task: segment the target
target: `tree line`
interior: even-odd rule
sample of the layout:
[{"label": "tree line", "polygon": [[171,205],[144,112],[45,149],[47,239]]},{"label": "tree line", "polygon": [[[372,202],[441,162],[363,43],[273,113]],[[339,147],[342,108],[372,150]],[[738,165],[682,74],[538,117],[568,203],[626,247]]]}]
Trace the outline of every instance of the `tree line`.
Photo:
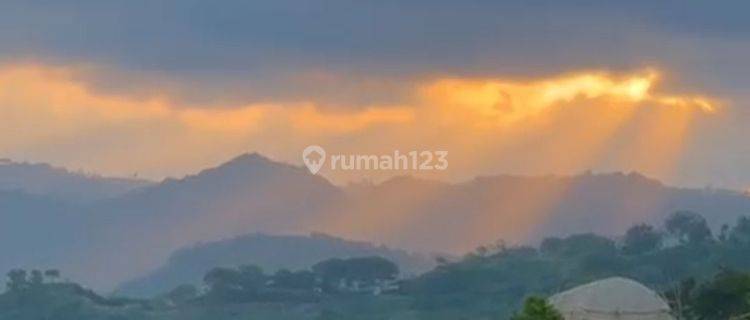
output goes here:
[{"label": "tree line", "polygon": [[[735,223],[713,230],[699,213],[678,210],[658,225],[640,223],[629,228],[621,237],[611,238],[591,233],[546,238],[537,246],[511,246],[502,242],[478,248],[457,261],[438,259],[438,267],[414,278],[400,279],[397,264],[380,257],[361,257],[324,260],[307,269],[267,272],[254,265],[214,268],[205,273],[202,283],[182,285],[158,297],[146,300],[102,297],[75,284],[60,281],[60,272],[56,270],[13,270],[7,274],[7,291],[0,296],[0,320],[4,311],[12,319],[28,319],[18,316],[24,314],[38,315],[45,306],[50,314],[58,314],[64,309],[72,315],[70,319],[88,319],[83,314],[102,312],[127,315],[126,319],[146,319],[160,312],[224,310],[224,306],[271,302],[289,305],[301,304],[319,306],[319,319],[357,319],[362,309],[345,309],[352,297],[370,297],[354,304],[369,312],[376,310],[384,317],[395,319],[412,315],[433,319],[510,319],[523,320],[542,319],[559,320],[543,298],[584,283],[614,276],[622,276],[636,280],[663,294],[679,319],[740,319],[750,312],[750,217],[740,217]],[[70,296],[82,297],[99,307],[89,307]]]},{"label": "tree line", "polygon": [[[539,246],[509,246],[501,241],[491,246],[481,246],[455,263],[442,259],[434,270],[404,282],[400,291],[414,298],[416,309],[439,313],[464,312],[468,317],[489,318],[495,316],[508,317],[521,308],[525,297],[537,295],[548,296],[579,285],[608,277],[621,276],[637,280],[668,296],[673,308],[684,315],[693,314],[700,319],[717,319],[709,316],[710,308],[700,307],[710,294],[705,292],[727,292],[726,288],[713,291],[709,289],[722,283],[718,277],[741,277],[743,271],[750,270],[750,217],[742,216],[733,225],[724,225],[714,233],[702,215],[691,211],[677,211],[670,215],[659,225],[640,223],[628,228],[623,236],[615,239],[591,233],[575,234],[564,237],[550,237],[543,240]],[[734,289],[750,296],[750,287]],[[744,303],[742,309],[750,301],[736,298]]]}]

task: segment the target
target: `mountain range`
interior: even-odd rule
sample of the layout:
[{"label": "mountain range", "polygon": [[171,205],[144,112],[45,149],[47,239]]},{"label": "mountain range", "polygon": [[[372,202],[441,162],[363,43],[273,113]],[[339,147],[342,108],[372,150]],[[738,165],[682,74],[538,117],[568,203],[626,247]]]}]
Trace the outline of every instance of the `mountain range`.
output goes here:
[{"label": "mountain range", "polygon": [[404,276],[415,275],[428,271],[435,266],[435,260],[430,256],[373,245],[367,242],[347,240],[319,233],[313,233],[307,236],[291,235],[271,235],[255,233],[228,239],[205,243],[201,243],[181,249],[172,254],[165,265],[143,277],[126,282],[116,290],[117,295],[132,296],[151,296],[166,292],[182,284],[200,285],[204,275],[214,267],[233,267],[250,264],[260,266],[265,271],[271,273],[281,269],[294,270],[308,269],[315,264],[326,259],[371,256],[380,256],[395,262]]},{"label": "mountain range", "polygon": [[[521,176],[505,175],[478,177],[469,181],[453,183],[398,176],[381,183],[338,186],[300,167],[274,161],[258,154],[244,154],[223,164],[180,179],[170,179],[157,183],[126,181],[127,188],[103,192],[71,187],[39,188],[47,178],[41,173],[32,184],[15,183],[12,188],[0,189],[0,253],[0,271],[18,267],[34,268],[55,267],[74,279],[98,289],[112,290],[120,283],[169,269],[176,257],[182,257],[199,242],[227,241],[253,233],[299,235],[321,232],[344,238],[401,248],[412,252],[462,254],[480,245],[502,241],[509,243],[537,243],[542,237],[584,232],[618,236],[634,223],[656,223],[675,210],[692,210],[703,214],[715,229],[750,211],[750,197],[741,192],[717,189],[692,189],[672,187],[636,173],[583,174],[574,176]],[[110,180],[99,177],[75,176],[92,185]],[[36,169],[32,166],[14,166],[13,172]],[[52,169],[47,186],[57,179]],[[73,197],[60,190],[78,190]],[[293,249],[283,254],[294,255]],[[290,266],[305,266],[307,262]]]},{"label": "mountain range", "polygon": [[154,183],[147,180],[132,178],[113,178],[75,172],[41,163],[14,162],[8,159],[0,159],[0,191],[22,191],[26,193],[46,196],[72,202],[92,202],[122,195],[130,191]]}]

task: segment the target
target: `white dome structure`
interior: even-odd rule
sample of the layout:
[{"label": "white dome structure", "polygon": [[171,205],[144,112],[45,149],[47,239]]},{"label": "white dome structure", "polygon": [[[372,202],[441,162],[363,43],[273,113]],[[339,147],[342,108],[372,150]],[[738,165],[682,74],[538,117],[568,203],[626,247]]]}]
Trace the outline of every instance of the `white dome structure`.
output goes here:
[{"label": "white dome structure", "polygon": [[560,311],[566,320],[673,320],[668,304],[655,292],[643,285],[633,280],[618,277],[614,277],[593,282],[562,292],[551,297],[549,301],[556,309]]}]

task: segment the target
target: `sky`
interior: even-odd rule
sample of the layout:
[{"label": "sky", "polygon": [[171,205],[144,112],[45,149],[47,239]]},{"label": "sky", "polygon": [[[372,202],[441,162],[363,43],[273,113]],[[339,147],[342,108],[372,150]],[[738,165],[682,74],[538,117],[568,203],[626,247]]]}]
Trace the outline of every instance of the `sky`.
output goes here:
[{"label": "sky", "polygon": [[330,154],[389,154],[395,151],[447,150],[450,167],[442,172],[346,172],[323,169],[322,174],[340,183],[366,178],[375,180],[406,173],[452,181],[490,174],[573,174],[585,171],[638,171],[675,185],[724,187],[743,190],[750,187],[750,159],[750,113],[747,105],[750,46],[750,23],[745,14],[750,7],[746,1],[725,1],[720,5],[706,1],[429,1],[287,1],[11,1],[0,4],[0,158],[48,163],[99,174],[160,179],[194,173],[246,152],[259,152],[276,160],[302,165],[301,152],[309,144],[321,145]]}]

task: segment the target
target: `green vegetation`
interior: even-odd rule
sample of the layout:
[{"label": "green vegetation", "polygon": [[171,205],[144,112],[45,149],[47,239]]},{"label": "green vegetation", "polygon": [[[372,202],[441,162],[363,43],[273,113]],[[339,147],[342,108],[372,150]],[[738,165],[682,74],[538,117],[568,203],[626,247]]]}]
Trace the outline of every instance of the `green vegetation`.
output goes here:
[{"label": "green vegetation", "polygon": [[48,270],[44,272],[37,270],[28,271],[18,269],[8,272],[7,291],[0,296],[0,319],[27,320],[50,319],[149,319],[149,310],[153,309],[150,301],[120,298],[105,298],[77,284],[59,281],[60,272],[56,270]]},{"label": "green vegetation", "polygon": [[520,313],[514,315],[510,320],[563,320],[563,316],[548,303],[547,303],[546,299],[539,297],[533,296],[528,298],[527,298]]},{"label": "green vegetation", "polygon": [[[715,238],[705,220],[698,214],[687,211],[673,213],[665,222],[662,228],[641,224],[631,227],[619,242],[593,234],[581,234],[560,238],[546,238],[539,247],[509,247],[501,244],[491,247],[483,247],[458,262],[442,264],[432,271],[404,283],[402,289],[405,294],[415,298],[416,304],[420,309],[436,312],[454,313],[460,310],[472,318],[484,318],[491,319],[493,315],[509,316],[514,310],[518,310],[523,297],[536,294],[547,296],[571,287],[599,279],[615,276],[622,276],[634,279],[666,294],[671,293],[683,278],[699,282],[711,281],[713,276],[725,270],[750,270],[750,219],[742,217],[733,228],[725,225],[723,234]],[[689,303],[697,306],[701,297],[693,297],[688,301],[672,302],[676,305]]]},{"label": "green vegetation", "polygon": [[202,286],[182,285],[153,299],[143,300],[103,297],[76,284],[60,281],[60,271],[34,271],[14,270],[8,273],[7,290],[0,297],[0,319],[308,319],[313,320],[336,319],[415,319],[511,319],[515,320],[560,319],[560,315],[541,298],[583,283],[612,276],[622,276],[634,279],[662,292],[681,319],[738,319],[750,315],[750,231],[750,218],[742,217],[732,226],[724,226],[718,235],[714,235],[703,217],[693,212],[681,211],[673,214],[660,227],[644,224],[633,225],[618,241],[593,234],[580,234],[559,238],[547,238],[537,247],[497,245],[481,247],[456,262],[438,259],[439,267],[417,277],[398,280],[399,268],[392,262],[379,256],[324,260],[307,270],[282,270],[268,274],[257,266],[219,267],[206,272]]}]

